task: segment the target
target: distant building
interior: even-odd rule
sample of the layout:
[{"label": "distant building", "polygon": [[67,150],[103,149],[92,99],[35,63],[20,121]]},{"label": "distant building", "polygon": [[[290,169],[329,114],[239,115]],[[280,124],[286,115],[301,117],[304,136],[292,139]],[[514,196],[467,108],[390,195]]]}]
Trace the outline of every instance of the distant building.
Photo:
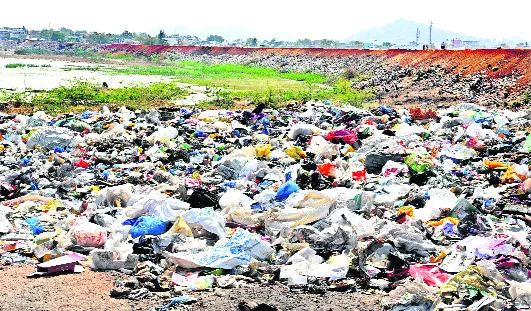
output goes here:
[{"label": "distant building", "polygon": [[132,44],[130,45],[140,44],[140,42],[139,41],[134,39],[135,38],[129,38],[120,37],[116,38],[115,42],[121,44]]},{"label": "distant building", "polygon": [[11,28],[10,31],[10,40],[24,40],[26,37],[26,31],[22,28]]},{"label": "distant building", "polygon": [[463,41],[463,46],[467,48],[476,48],[480,47],[480,41]]},{"label": "distant building", "polygon": [[[168,42],[169,45],[177,46],[200,45],[202,42],[200,38],[196,36],[187,35],[183,36],[176,34],[168,36],[163,39]],[[213,45],[218,45],[221,43],[215,42],[208,42],[208,44]],[[225,42],[221,44],[227,44],[229,43]]]},{"label": "distant building", "polygon": [[462,40],[458,39],[453,39],[451,43],[452,47],[455,48],[462,48],[464,45]]},{"label": "distant building", "polygon": [[347,48],[347,43],[340,42],[337,44],[337,48],[343,49]]},{"label": "distant building", "polygon": [[24,28],[11,28],[5,27],[7,28],[0,28],[0,40],[25,40],[26,38],[26,32]]},{"label": "distant building", "polygon": [[0,40],[9,40],[10,34],[9,30],[5,28],[0,28]]}]

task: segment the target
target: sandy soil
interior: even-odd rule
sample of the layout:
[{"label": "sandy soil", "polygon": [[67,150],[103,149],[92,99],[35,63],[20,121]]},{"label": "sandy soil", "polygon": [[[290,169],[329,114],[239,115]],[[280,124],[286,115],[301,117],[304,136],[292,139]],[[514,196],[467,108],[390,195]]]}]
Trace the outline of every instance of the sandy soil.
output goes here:
[{"label": "sandy soil", "polygon": [[[89,269],[80,274],[68,274],[32,279],[25,277],[35,271],[35,267],[26,265],[4,267],[0,272],[0,311],[57,311],[77,311],[83,310],[90,311],[111,310],[115,311],[147,310],[151,307],[167,304],[167,299],[154,299],[138,301],[111,298],[109,294],[112,287],[115,276],[113,272],[94,272]],[[326,291],[322,294],[314,294],[290,292],[285,286],[274,285],[267,287],[256,286],[234,289],[215,289],[214,291],[186,293],[197,298],[198,302],[183,307],[178,310],[205,310],[228,311],[239,310],[238,305],[244,303],[251,306],[263,303],[281,310],[324,310],[329,311],[352,310],[380,310],[380,295],[367,295],[359,293],[346,293]]]},{"label": "sandy soil", "polygon": [[110,291],[113,286],[114,276],[110,273],[93,272],[89,269],[80,274],[66,274],[49,277],[35,278],[27,278],[28,275],[36,271],[35,266],[22,265],[4,267],[0,272],[0,311],[28,311],[32,310],[39,311],[87,311],[114,310],[118,311],[147,310],[151,306],[158,304],[153,301],[143,301],[139,302],[120,299],[114,299],[110,297]]}]

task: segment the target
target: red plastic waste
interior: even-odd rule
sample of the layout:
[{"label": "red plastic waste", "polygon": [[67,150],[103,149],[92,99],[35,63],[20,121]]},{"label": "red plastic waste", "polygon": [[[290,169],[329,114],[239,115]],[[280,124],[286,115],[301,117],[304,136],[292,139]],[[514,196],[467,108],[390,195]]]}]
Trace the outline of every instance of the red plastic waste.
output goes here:
[{"label": "red plastic waste", "polygon": [[409,273],[416,279],[423,280],[427,285],[432,286],[439,287],[443,284],[450,278],[450,274],[446,273],[437,266],[432,264],[427,264],[423,265],[417,264],[410,266]]},{"label": "red plastic waste", "polygon": [[74,166],[78,167],[87,168],[89,167],[89,163],[83,159],[79,159],[79,160],[74,162]]},{"label": "red plastic waste", "polygon": [[420,120],[427,119],[436,118],[437,116],[436,112],[430,109],[425,111],[424,111],[420,108],[410,108],[410,114],[413,120]]},{"label": "red plastic waste", "polygon": [[345,129],[339,129],[337,130],[333,130],[329,132],[328,133],[325,138],[329,141],[336,140],[341,141],[348,144],[352,144],[356,142],[357,141],[357,137],[354,131]]},{"label": "red plastic waste", "polygon": [[352,178],[357,181],[362,180],[366,180],[367,174],[366,170],[364,169],[360,171],[358,171],[352,172]]},{"label": "red plastic waste", "polygon": [[336,167],[336,165],[332,163],[326,162],[328,163],[325,163],[317,165],[318,172],[322,174],[322,175],[329,176],[334,174]]}]

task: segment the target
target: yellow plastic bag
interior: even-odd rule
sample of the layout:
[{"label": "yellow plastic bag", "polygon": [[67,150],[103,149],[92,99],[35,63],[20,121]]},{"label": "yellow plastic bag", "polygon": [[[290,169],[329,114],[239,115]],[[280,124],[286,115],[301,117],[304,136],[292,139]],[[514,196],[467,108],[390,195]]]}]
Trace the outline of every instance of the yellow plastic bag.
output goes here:
[{"label": "yellow plastic bag", "polygon": [[52,200],[43,205],[36,207],[36,209],[44,211],[45,210],[55,211],[56,210],[59,208],[60,208],[64,207],[63,203],[59,201],[54,199],[55,200]]},{"label": "yellow plastic bag", "polygon": [[272,146],[269,144],[259,144],[254,147],[257,155],[257,157],[267,157],[271,154],[271,150]]},{"label": "yellow plastic bag", "polygon": [[193,234],[190,228],[182,216],[178,216],[175,223],[173,225],[164,235],[184,234],[185,236],[189,237],[193,237]]},{"label": "yellow plastic bag", "polygon": [[300,147],[296,146],[289,146],[285,151],[286,154],[295,160],[299,160],[306,157],[306,155],[305,153]]}]

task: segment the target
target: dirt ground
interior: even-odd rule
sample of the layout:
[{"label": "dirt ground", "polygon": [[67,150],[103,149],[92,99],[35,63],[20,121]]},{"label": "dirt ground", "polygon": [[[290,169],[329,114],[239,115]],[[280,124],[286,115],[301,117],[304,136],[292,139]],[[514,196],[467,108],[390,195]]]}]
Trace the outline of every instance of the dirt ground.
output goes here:
[{"label": "dirt ground", "polygon": [[25,310],[46,311],[90,311],[109,310],[124,311],[149,309],[150,305],[158,305],[152,301],[138,302],[111,298],[109,294],[113,286],[114,278],[111,273],[94,272],[89,269],[80,274],[66,274],[48,277],[34,278],[27,278],[28,275],[36,271],[35,266],[30,265],[4,267],[0,272],[0,311],[21,311]]},{"label": "dirt ground", "polygon": [[[94,272],[89,269],[80,274],[66,274],[48,277],[36,278],[26,278],[35,271],[35,267],[26,265],[4,267],[0,271],[0,311],[92,311],[109,310],[118,311],[147,310],[151,307],[167,304],[167,299],[153,299],[138,301],[111,298],[109,294],[112,288],[114,278],[113,273]],[[208,292],[186,293],[197,298],[198,302],[174,310],[207,310],[226,311],[239,310],[238,304],[244,302],[251,306],[262,303],[267,304],[280,310],[324,310],[328,311],[351,310],[382,310],[380,303],[381,296],[356,293],[326,292],[322,294],[313,294],[289,292],[285,287],[276,285],[269,287],[250,287],[235,289],[218,289]]]}]

